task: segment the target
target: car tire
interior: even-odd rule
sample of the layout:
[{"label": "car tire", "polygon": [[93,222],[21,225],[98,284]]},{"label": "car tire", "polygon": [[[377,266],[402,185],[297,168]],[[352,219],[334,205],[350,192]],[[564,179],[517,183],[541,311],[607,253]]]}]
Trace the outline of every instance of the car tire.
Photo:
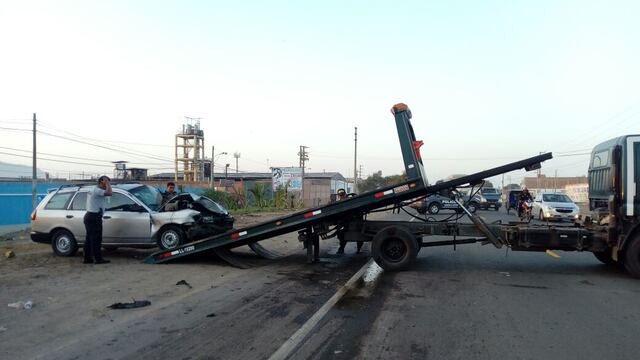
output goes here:
[{"label": "car tire", "polygon": [[74,256],[77,252],[78,248],[77,242],[75,238],[72,233],[65,229],[61,229],[56,231],[52,234],[51,242],[52,248],[55,254],[59,256],[68,257]]},{"label": "car tire", "polygon": [[429,213],[433,215],[434,215],[438,214],[440,210],[440,206],[438,203],[434,202],[434,203],[429,204],[428,208],[427,208]]},{"label": "car tire", "polygon": [[472,202],[467,205],[467,210],[473,214],[474,213],[478,210],[478,205],[476,204],[478,203]]},{"label": "car tire", "polygon": [[413,234],[406,228],[399,226],[392,225],[382,229],[376,234],[372,240],[372,257],[377,264],[385,270],[390,271],[395,271],[406,270],[412,265],[416,258],[419,250],[419,245],[417,240]]},{"label": "car tire", "polygon": [[174,225],[170,225],[165,227],[159,232],[157,240],[157,245],[163,250],[171,250],[176,248],[183,244],[186,240],[186,236],[184,232],[180,227]]}]

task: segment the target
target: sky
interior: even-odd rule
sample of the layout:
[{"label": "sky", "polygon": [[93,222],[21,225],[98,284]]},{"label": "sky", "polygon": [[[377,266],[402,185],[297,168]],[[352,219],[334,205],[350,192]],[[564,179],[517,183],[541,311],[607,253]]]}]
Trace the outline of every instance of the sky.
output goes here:
[{"label": "sky", "polygon": [[[589,150],[598,143],[623,134],[640,133],[640,1],[393,1],[118,1],[0,1],[0,162],[30,165],[32,115],[37,113],[39,168],[59,176],[114,172],[110,161],[126,160],[130,167],[147,167],[151,173],[173,171],[175,136],[187,117],[200,118],[208,158],[215,147],[217,166],[235,165],[234,152],[240,152],[239,171],[268,171],[270,166],[297,166],[299,145],[309,146],[308,172],[336,171],[353,176],[354,127],[358,126],[358,163],[364,177],[380,169],[387,176],[404,171],[391,106],[402,101],[411,107],[416,137],[426,142],[422,149],[426,171],[431,183],[452,174],[471,173],[552,150],[556,158],[543,164],[542,174],[564,176],[586,175]],[[506,174],[504,183],[519,183],[526,172],[519,171]]]}]

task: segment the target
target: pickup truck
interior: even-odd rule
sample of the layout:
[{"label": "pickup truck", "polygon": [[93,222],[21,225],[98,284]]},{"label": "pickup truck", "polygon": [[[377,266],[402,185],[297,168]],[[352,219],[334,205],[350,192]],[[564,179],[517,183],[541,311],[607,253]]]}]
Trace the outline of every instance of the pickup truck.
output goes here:
[{"label": "pickup truck", "polygon": [[501,206],[501,194],[497,189],[493,188],[482,188],[478,196],[479,201],[478,206],[481,209],[488,209],[492,208],[497,211]]}]

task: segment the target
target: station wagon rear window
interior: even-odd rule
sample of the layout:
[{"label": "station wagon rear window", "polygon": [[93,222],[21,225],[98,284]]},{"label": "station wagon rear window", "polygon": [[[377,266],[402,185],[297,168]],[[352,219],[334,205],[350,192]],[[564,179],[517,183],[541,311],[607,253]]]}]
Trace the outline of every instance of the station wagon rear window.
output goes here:
[{"label": "station wagon rear window", "polygon": [[70,198],[74,193],[72,192],[69,192],[65,193],[59,193],[54,195],[45,206],[45,209],[52,210],[61,210],[65,209],[65,206]]},{"label": "station wagon rear window", "polygon": [[608,166],[609,164],[609,150],[603,150],[605,151],[601,151],[594,154],[591,165],[592,168],[603,167]]}]

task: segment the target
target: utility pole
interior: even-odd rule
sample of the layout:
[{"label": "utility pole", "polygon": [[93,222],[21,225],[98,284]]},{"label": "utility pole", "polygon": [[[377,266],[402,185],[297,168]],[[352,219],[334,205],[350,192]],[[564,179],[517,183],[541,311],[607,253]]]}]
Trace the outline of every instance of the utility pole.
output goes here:
[{"label": "utility pole", "polygon": [[37,178],[37,167],[36,136],[36,113],[33,113],[33,148],[32,181],[32,210],[36,208]]},{"label": "utility pole", "polygon": [[300,145],[300,149],[298,154],[299,156],[299,165],[302,169],[301,193],[301,197],[303,206],[304,206],[304,190],[305,168],[305,163],[309,160],[308,153],[306,150],[309,147],[302,145]]},{"label": "utility pole", "polygon": [[212,145],[211,148],[211,174],[209,174],[209,187],[213,189],[213,184],[215,184],[213,181],[213,164],[215,160],[214,159],[216,156],[215,146]]},{"label": "utility pole", "polygon": [[230,165],[228,162],[225,166],[225,188],[226,186],[226,182],[228,174],[228,169]]},{"label": "utility pole", "polygon": [[234,157],[236,161],[236,173],[238,173],[238,159],[240,158],[241,154],[239,152],[235,152],[234,155]]},{"label": "utility pole", "polygon": [[355,131],[354,138],[354,176],[353,193],[357,193],[357,175],[358,171],[357,162],[357,127],[354,127]]}]

